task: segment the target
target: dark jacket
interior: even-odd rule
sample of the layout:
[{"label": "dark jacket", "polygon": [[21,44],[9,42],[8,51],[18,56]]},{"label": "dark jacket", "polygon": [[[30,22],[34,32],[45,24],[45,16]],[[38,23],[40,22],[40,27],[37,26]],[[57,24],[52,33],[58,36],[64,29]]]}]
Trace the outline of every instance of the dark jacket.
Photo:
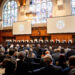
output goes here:
[{"label": "dark jacket", "polygon": [[17,64],[16,75],[27,75],[28,71],[28,64],[25,62],[20,60],[20,61],[17,62]]},{"label": "dark jacket", "polygon": [[34,74],[40,74],[38,75],[42,74],[43,75],[43,74],[48,75],[46,74],[55,75],[63,75],[62,72],[62,71],[61,67],[59,67],[52,65],[50,65],[42,69],[40,69],[36,71],[34,71]]}]

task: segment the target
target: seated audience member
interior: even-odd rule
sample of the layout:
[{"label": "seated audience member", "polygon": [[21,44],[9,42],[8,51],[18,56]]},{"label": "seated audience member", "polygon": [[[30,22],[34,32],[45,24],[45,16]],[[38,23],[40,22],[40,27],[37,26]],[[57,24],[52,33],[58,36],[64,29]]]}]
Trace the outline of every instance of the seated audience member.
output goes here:
[{"label": "seated audience member", "polygon": [[28,56],[28,58],[36,58],[36,56],[32,49],[33,48],[30,48]]},{"label": "seated audience member", "polygon": [[51,46],[49,46],[49,50],[51,54],[51,56],[54,52]]},{"label": "seated audience member", "polygon": [[62,69],[63,68],[59,67],[53,65],[53,61],[52,56],[47,56],[43,58],[43,60],[46,64],[45,67],[41,68],[37,70],[34,70],[33,73],[36,74],[44,74],[57,75],[62,75]]},{"label": "seated audience member", "polygon": [[46,52],[45,50],[45,55],[42,55],[41,59],[42,58],[43,58],[47,56],[51,56],[50,53],[51,52],[47,50]]},{"label": "seated audience member", "polygon": [[66,53],[71,50],[69,47],[67,47],[64,49],[65,53]]},{"label": "seated audience member", "polygon": [[16,44],[16,48],[19,52],[20,45],[18,44]]},{"label": "seated audience member", "polygon": [[0,45],[0,49],[3,51],[5,51],[5,49],[3,45]]},{"label": "seated audience member", "polygon": [[68,60],[70,56],[75,55],[75,50],[73,49],[72,49],[66,53],[66,59]]},{"label": "seated audience member", "polygon": [[59,49],[55,49],[54,52],[56,53],[52,54],[52,56],[55,61],[55,62],[59,60],[59,57],[61,53],[60,54],[61,50]]},{"label": "seated audience member", "polygon": [[19,49],[19,51],[24,51],[25,48],[24,45],[21,45]]},{"label": "seated audience member", "polygon": [[6,58],[5,60],[4,58],[3,65],[5,69],[5,73],[2,75],[15,75],[16,65],[16,61],[14,59],[10,58]]},{"label": "seated audience member", "polygon": [[1,66],[1,65],[5,57],[5,55],[4,54],[0,54],[0,68]]},{"label": "seated audience member", "polygon": [[9,49],[9,51],[6,57],[8,58],[12,58],[16,60],[15,55],[14,57],[15,50],[13,49]]},{"label": "seated audience member", "polygon": [[25,56],[27,58],[28,58],[29,52],[29,50],[24,50]]},{"label": "seated audience member", "polygon": [[64,69],[63,73],[64,71],[64,75],[75,75],[75,56],[70,56],[69,59],[69,67],[65,69]]},{"label": "seated audience member", "polygon": [[45,55],[45,51],[43,51],[41,55],[41,57],[42,59]]},{"label": "seated audience member", "polygon": [[16,51],[15,51],[13,55],[13,56],[16,60],[18,57],[18,53],[20,52]]},{"label": "seated audience member", "polygon": [[25,57],[25,56],[24,52],[20,52],[18,55],[19,61],[17,61],[17,64],[16,75],[27,75],[28,73],[28,64],[24,61]]},{"label": "seated audience member", "polygon": [[61,48],[61,53],[64,54],[65,54],[65,52],[64,48]]},{"label": "seated audience member", "polygon": [[0,54],[4,54],[5,52],[5,51],[1,46],[0,48]]},{"label": "seated audience member", "polygon": [[5,55],[4,54],[0,54],[0,68],[4,67],[2,65],[2,64],[5,57]]},{"label": "seated audience member", "polygon": [[11,43],[10,48],[14,48],[14,45],[12,44]]},{"label": "seated audience member", "polygon": [[66,58],[64,54],[60,54],[60,56],[58,62],[58,66],[61,66],[63,70],[64,69],[68,67],[66,62]]},{"label": "seated audience member", "polygon": [[36,46],[35,50],[37,54],[37,57],[40,58],[41,58],[42,50],[41,45],[39,44],[37,44],[37,48]]},{"label": "seated audience member", "polygon": [[27,51],[28,50],[30,49],[30,45],[28,43],[26,46]]},{"label": "seated audience member", "polygon": [[75,56],[71,56],[69,59],[69,65],[71,69],[69,73],[69,75],[75,75]]}]

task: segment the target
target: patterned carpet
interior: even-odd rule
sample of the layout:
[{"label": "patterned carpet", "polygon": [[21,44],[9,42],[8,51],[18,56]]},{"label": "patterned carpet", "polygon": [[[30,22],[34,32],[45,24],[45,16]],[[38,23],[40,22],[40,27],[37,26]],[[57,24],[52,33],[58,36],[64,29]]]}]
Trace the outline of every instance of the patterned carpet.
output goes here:
[{"label": "patterned carpet", "polygon": [[5,71],[5,69],[4,68],[0,68],[0,75],[2,75]]}]

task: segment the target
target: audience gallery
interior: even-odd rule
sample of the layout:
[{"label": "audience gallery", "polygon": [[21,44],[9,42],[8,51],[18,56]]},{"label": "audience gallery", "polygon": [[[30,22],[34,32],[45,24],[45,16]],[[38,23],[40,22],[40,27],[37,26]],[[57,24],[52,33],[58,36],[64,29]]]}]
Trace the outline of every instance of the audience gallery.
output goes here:
[{"label": "audience gallery", "polygon": [[75,64],[75,49],[74,51],[75,47],[74,46],[72,47],[55,46],[45,45],[42,46],[41,44],[22,44],[24,43],[20,44],[21,43],[14,44],[10,43],[9,45],[8,43],[5,45],[0,45],[0,67],[5,69],[5,71],[3,75],[26,75],[31,74],[29,75],[34,74],[47,74],[47,73],[51,75],[57,74],[60,75],[73,75],[75,74],[74,70]]}]

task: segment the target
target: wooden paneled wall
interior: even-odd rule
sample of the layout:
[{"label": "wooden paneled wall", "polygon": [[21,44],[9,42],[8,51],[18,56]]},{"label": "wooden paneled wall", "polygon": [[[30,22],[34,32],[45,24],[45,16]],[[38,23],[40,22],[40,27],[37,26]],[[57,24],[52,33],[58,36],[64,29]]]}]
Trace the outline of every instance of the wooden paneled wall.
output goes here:
[{"label": "wooden paneled wall", "polygon": [[30,35],[23,35],[19,36],[15,36],[16,38],[16,40],[30,40]]},{"label": "wooden paneled wall", "polygon": [[47,34],[47,30],[44,26],[44,28],[33,28],[32,31],[32,36],[50,36]]},{"label": "wooden paneled wall", "polygon": [[44,38],[45,36],[45,39],[46,41],[49,37],[50,36],[52,40],[56,40],[57,39],[61,41],[64,40],[68,41],[69,40],[73,40],[72,35],[75,35],[75,33],[71,34],[72,33],[68,34],[47,34],[47,28],[45,27],[35,27],[37,28],[32,28],[32,34],[30,35],[19,35],[15,36],[12,34],[12,30],[11,29],[9,30],[4,30],[0,31],[0,42],[4,42],[6,39],[10,39],[21,40],[31,40],[31,37],[40,37],[41,40],[43,36]]},{"label": "wooden paneled wall", "polygon": [[51,34],[51,39],[56,40],[56,39],[61,41],[62,43],[62,40],[66,40],[68,43],[68,40],[74,40],[72,38],[72,34],[53,34],[52,36]]}]

